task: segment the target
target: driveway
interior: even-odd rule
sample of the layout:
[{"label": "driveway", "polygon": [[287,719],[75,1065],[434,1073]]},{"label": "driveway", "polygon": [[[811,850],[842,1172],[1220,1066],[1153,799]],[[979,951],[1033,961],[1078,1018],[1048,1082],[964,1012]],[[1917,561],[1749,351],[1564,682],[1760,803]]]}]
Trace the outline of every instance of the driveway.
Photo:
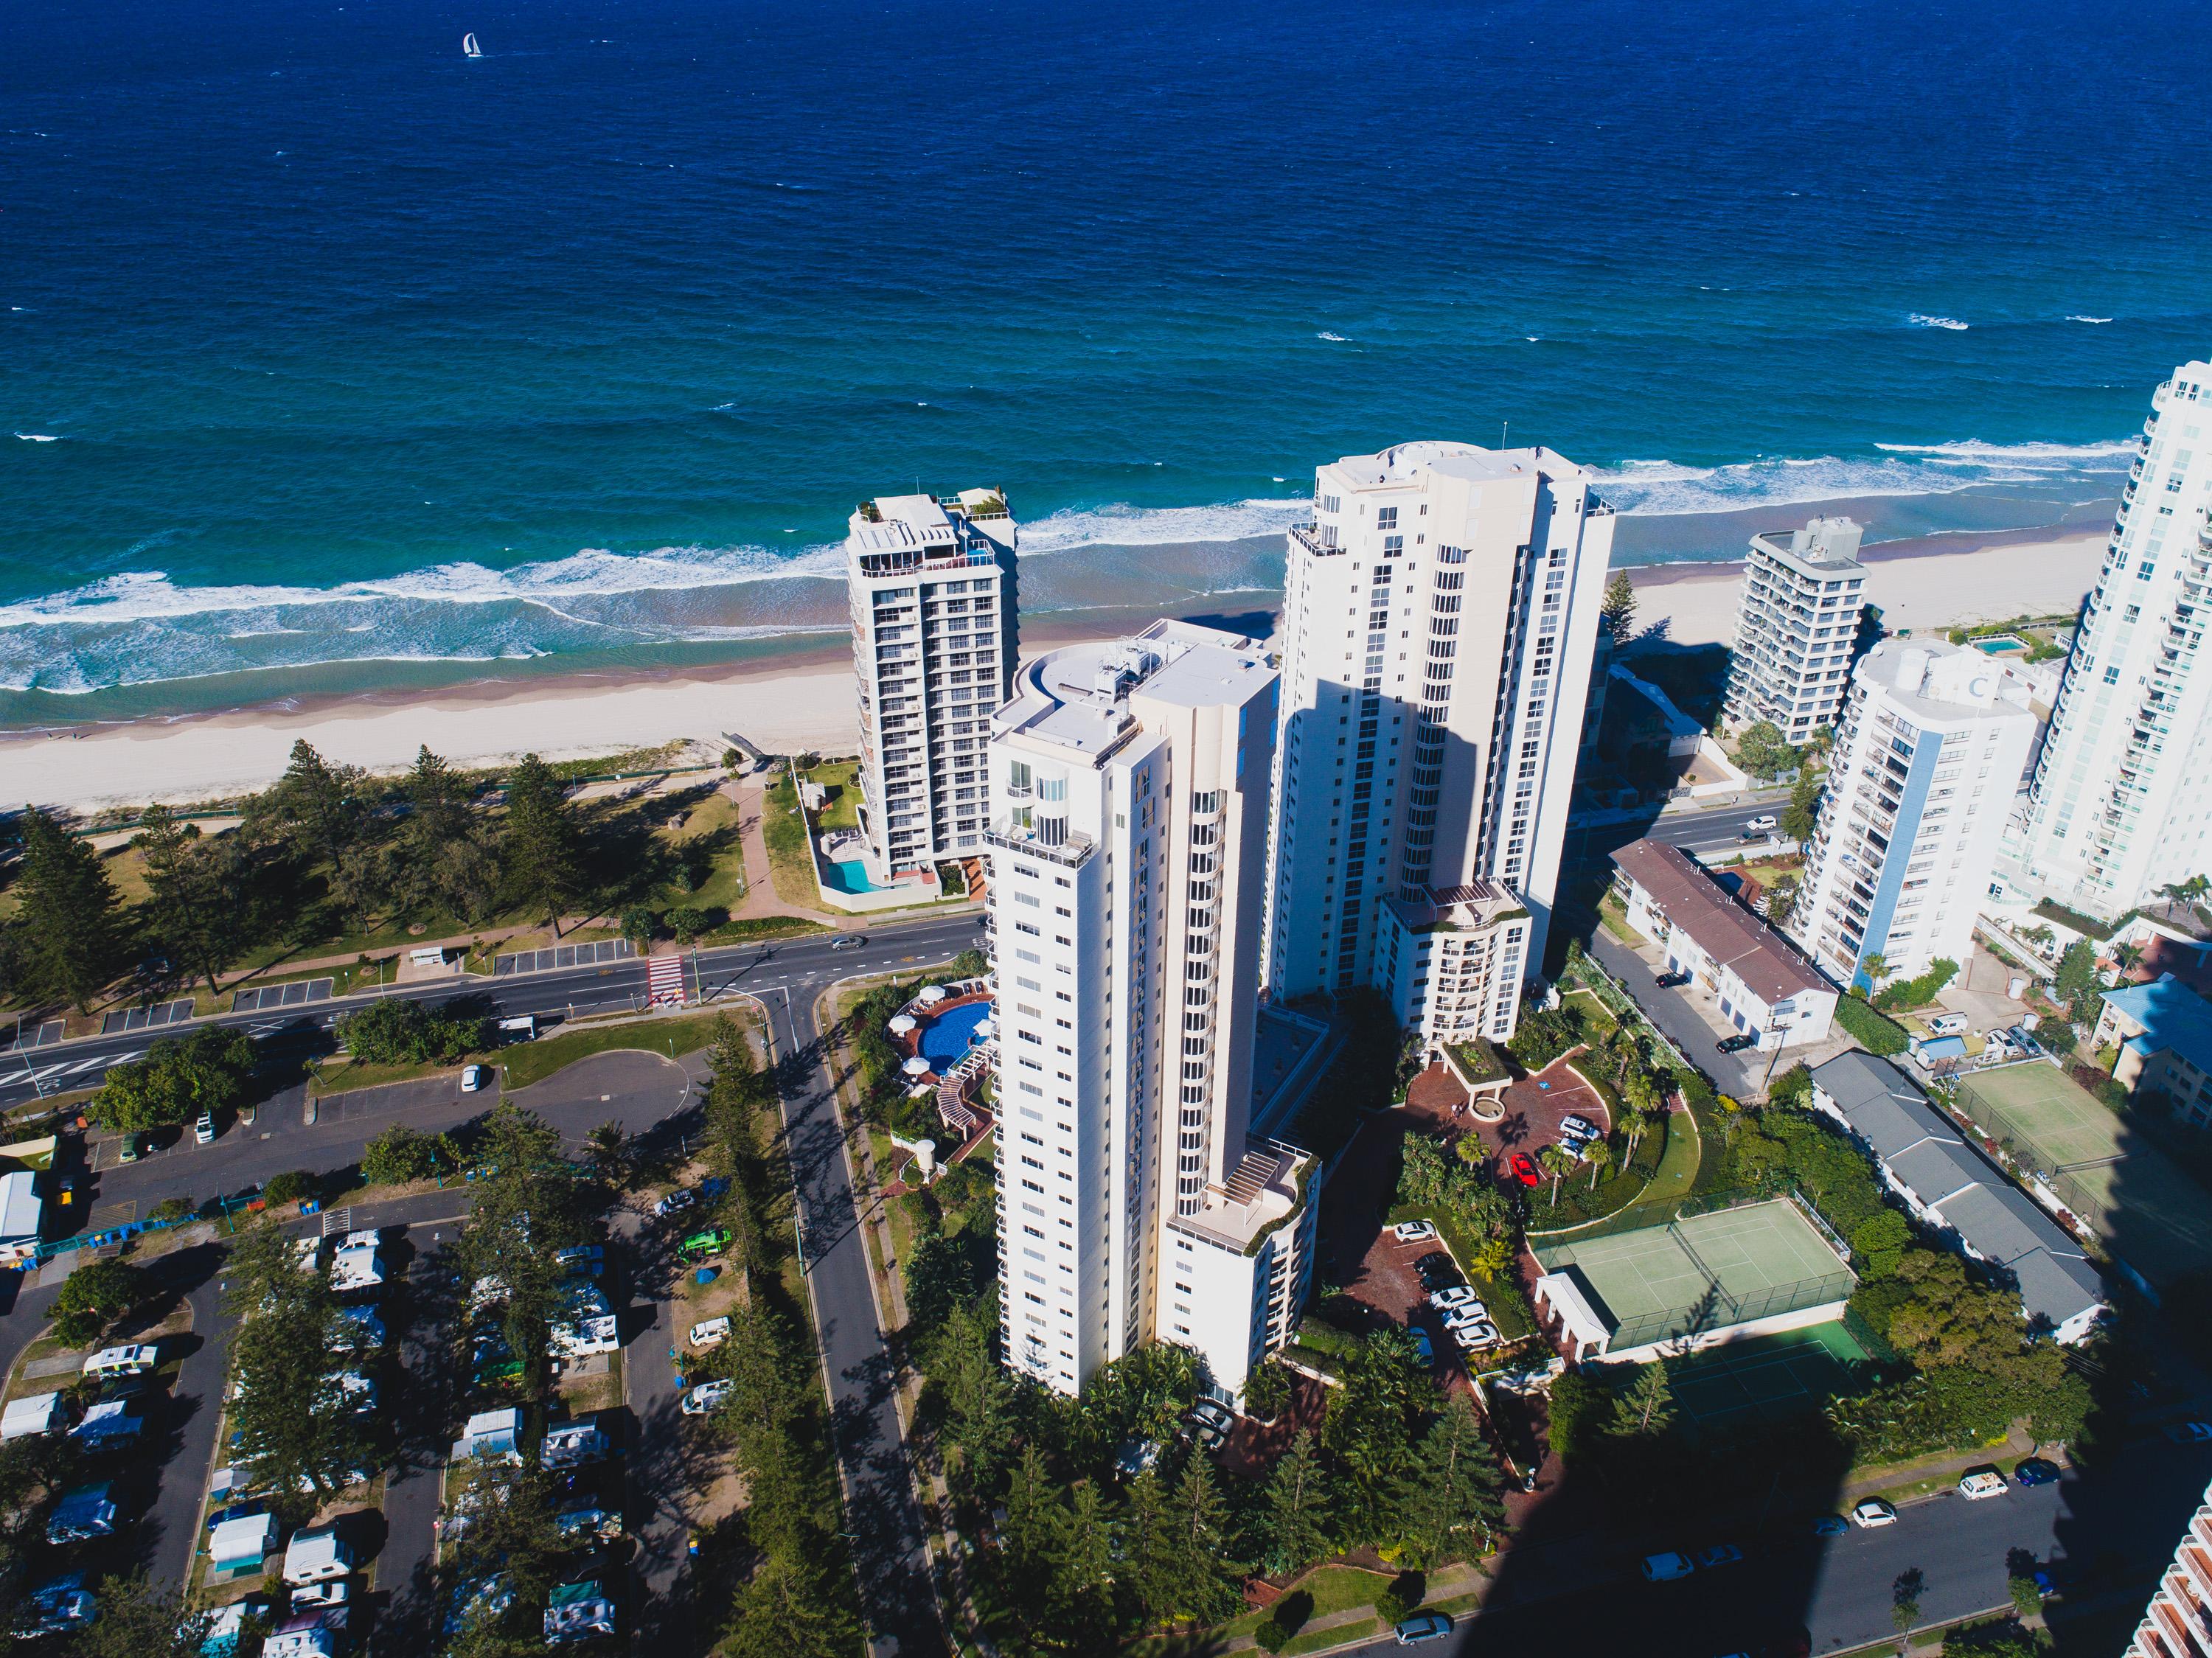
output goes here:
[{"label": "driveway", "polygon": [[1717,1043],[1736,1031],[1719,1012],[1717,999],[1700,987],[1662,987],[1656,982],[1665,960],[1655,945],[1632,950],[1601,925],[1589,940],[1589,953],[1625,987],[1650,1020],[1723,1093],[1749,1102],[1765,1099],[1768,1080],[1801,1060],[1814,1066],[1856,1045],[1840,1034],[1827,1042],[1729,1054],[1719,1053]]}]

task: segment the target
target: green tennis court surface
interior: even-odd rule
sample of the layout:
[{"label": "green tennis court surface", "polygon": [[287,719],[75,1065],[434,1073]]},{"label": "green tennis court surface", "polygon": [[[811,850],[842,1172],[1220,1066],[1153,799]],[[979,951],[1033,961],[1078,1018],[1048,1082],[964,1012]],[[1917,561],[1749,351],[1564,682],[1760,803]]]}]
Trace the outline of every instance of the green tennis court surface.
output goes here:
[{"label": "green tennis court surface", "polygon": [[1855,1368],[1869,1357],[1838,1322],[1728,1343],[1665,1363],[1674,1400],[1684,1413],[1702,1424],[1749,1413],[1774,1417],[1815,1407],[1855,1389]]},{"label": "green tennis court surface", "polygon": [[1803,1214],[1788,1199],[1778,1199],[1574,1243],[1539,1245],[1534,1253],[1548,1272],[1572,1266],[1601,1304],[1595,1309],[1613,1327],[1612,1350],[1618,1351],[1675,1337],[1713,1331],[1847,1297],[1856,1284],[1848,1269]]}]

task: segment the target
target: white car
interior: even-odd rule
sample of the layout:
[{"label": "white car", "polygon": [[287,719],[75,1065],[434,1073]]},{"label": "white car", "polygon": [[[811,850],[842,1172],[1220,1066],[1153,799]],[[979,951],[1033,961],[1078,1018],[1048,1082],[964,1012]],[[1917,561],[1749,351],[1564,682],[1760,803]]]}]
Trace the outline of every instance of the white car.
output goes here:
[{"label": "white car", "polygon": [[1572,1141],[1589,1140],[1599,1138],[1600,1132],[1595,1124],[1579,1114],[1571,1114],[1562,1119],[1559,1126],[1559,1131],[1563,1139]]},{"label": "white car", "polygon": [[349,1579],[336,1578],[302,1586],[293,1590],[289,1600],[295,1612],[313,1608],[340,1606],[347,1603],[349,1597]]},{"label": "white car", "polygon": [[726,1315],[694,1324],[688,1333],[688,1345],[696,1350],[707,1350],[717,1347],[727,1340],[732,1333],[732,1320]]},{"label": "white car", "polygon": [[1395,1224],[1391,1229],[1393,1236],[1399,1242],[1409,1243],[1433,1240],[1437,1235],[1435,1227],[1426,1221],[1410,1221]]},{"label": "white car", "polygon": [[212,1144],[216,1136],[216,1126],[211,1114],[203,1113],[195,1122],[194,1133],[196,1143],[204,1145]]},{"label": "white car", "polygon": [[1993,1466],[1967,1470],[1958,1481],[1957,1489],[1961,1496],[1970,1501],[1985,1499],[2003,1495],[2009,1488],[2001,1473]]},{"label": "white car", "polygon": [[1447,1329],[1454,1329],[1475,1324],[1489,1322],[1486,1308],[1479,1301],[1471,1299],[1446,1311],[1442,1321]]},{"label": "white car", "polygon": [[1486,1321],[1451,1327],[1450,1333],[1454,1339],[1462,1349],[1468,1351],[1480,1351],[1500,1345],[1503,1338],[1494,1325]]},{"label": "white car", "polygon": [[1746,827],[1751,829],[1771,832],[1778,827],[1778,819],[1771,815],[1760,815],[1747,820]]},{"label": "white car", "polygon": [[1853,1524],[1862,1528],[1877,1528],[1896,1523],[1898,1516],[1894,1507],[1884,1499],[1871,1497],[1860,1502],[1850,1510],[1849,1517]]},{"label": "white car", "polygon": [[460,1081],[460,1089],[464,1093],[478,1091],[484,1088],[488,1080],[488,1071],[484,1066],[473,1064],[463,1067]]},{"label": "white car", "polygon": [[1482,1309],[1476,1292],[1470,1285],[1458,1284],[1434,1291],[1427,1297],[1430,1307],[1440,1312],[1448,1314],[1461,1309],[1472,1309],[1479,1314]]},{"label": "white car", "polygon": [[688,1416],[705,1415],[716,1408],[728,1397],[734,1383],[726,1378],[703,1382],[690,1389],[684,1394],[680,1407],[683,1413]]},{"label": "white car", "polygon": [[679,1187],[668,1193],[655,1204],[653,1212],[658,1216],[665,1217],[688,1208],[696,1199],[696,1189],[686,1187]]},{"label": "white car", "polygon": [[1641,1564],[1642,1574],[1647,1581],[1656,1582],[1674,1581],[1686,1577],[1694,1572],[1695,1565],[1689,1557],[1678,1552],[1667,1552],[1645,1557]]}]

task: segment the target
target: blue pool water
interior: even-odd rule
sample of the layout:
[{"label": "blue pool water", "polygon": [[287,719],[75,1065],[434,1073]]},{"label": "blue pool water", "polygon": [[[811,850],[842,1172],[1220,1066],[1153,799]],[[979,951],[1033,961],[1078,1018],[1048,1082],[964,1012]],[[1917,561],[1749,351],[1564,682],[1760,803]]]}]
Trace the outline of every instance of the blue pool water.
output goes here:
[{"label": "blue pool water", "polygon": [[827,862],[824,875],[825,884],[833,890],[852,895],[860,895],[888,890],[873,884],[869,878],[865,863],[859,859]]},{"label": "blue pool water", "polygon": [[922,1027],[920,1037],[920,1052],[940,1074],[957,1064],[974,1044],[974,1030],[990,1014],[992,1004],[979,999],[930,1019]]},{"label": "blue pool water", "polygon": [[2016,636],[2007,635],[1978,639],[1973,641],[1976,648],[1988,654],[2008,654],[2025,652],[2026,643]]}]

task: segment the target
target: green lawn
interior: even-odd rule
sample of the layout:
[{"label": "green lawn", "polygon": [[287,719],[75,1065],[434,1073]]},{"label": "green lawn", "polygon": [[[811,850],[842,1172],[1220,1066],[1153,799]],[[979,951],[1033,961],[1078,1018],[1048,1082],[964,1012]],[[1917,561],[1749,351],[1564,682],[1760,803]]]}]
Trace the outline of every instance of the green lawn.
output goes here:
[{"label": "green lawn", "polygon": [[786,903],[811,908],[821,903],[808,835],[787,774],[763,792],[763,835],[771,864],[772,878],[778,896]]},{"label": "green lawn", "polygon": [[806,774],[809,780],[823,786],[827,798],[822,810],[816,815],[817,828],[823,831],[858,829],[860,792],[857,781],[858,761],[843,761],[818,765]]},{"label": "green lawn", "polygon": [[692,810],[681,824],[656,832],[658,836],[679,853],[689,843],[705,838],[715,847],[707,878],[696,890],[671,896],[670,907],[732,910],[742,902],[746,891],[738,833],[739,816],[736,802],[718,790]]},{"label": "green lawn", "polygon": [[[501,1062],[507,1090],[522,1089],[549,1078],[571,1063],[598,1054],[619,1050],[635,1050],[661,1054],[665,1057],[680,1056],[704,1048],[711,1039],[714,1022],[723,1015],[720,1012],[566,1029],[555,1035],[507,1050]],[[723,1010],[742,1024],[750,1023],[749,1011],[735,1008]]]}]

